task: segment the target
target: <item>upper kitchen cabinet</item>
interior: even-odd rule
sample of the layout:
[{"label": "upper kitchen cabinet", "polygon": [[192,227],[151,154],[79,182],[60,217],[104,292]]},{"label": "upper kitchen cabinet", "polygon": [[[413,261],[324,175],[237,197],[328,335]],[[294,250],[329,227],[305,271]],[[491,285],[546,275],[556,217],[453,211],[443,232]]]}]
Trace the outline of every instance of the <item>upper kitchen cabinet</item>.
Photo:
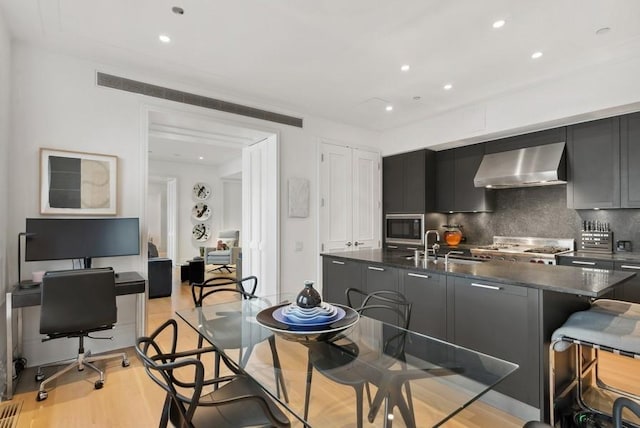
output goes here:
[{"label": "upper kitchen cabinet", "polygon": [[507,151],[549,144],[557,143],[566,141],[566,127],[560,127],[541,131],[490,141],[485,144],[485,154],[497,153]]},{"label": "upper kitchen cabinet", "polygon": [[621,204],[622,208],[640,208],[640,112],[627,115],[621,117],[620,122],[621,154]]},{"label": "upper kitchen cabinet", "polygon": [[620,183],[620,121],[619,117],[614,117],[570,126],[567,130],[567,146],[568,150],[567,163],[567,207],[575,209],[614,208],[619,208],[621,200]]},{"label": "upper kitchen cabinet", "polygon": [[429,150],[424,149],[417,151],[390,156],[383,158],[383,203],[385,213],[422,213],[434,211],[435,159],[435,153]]},{"label": "upper kitchen cabinet", "polygon": [[462,212],[493,211],[495,197],[493,191],[483,188],[475,188],[474,183],[474,178],[485,152],[482,144],[447,150],[436,153],[436,212]]}]

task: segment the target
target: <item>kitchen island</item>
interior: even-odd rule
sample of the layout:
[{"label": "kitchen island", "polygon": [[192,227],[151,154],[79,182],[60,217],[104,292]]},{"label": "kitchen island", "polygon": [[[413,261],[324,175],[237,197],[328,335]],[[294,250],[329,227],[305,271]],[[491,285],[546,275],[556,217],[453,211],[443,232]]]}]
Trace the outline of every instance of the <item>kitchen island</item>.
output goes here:
[{"label": "kitchen island", "polygon": [[[323,298],[329,302],[346,303],[344,293],[347,287],[356,287],[368,292],[386,289],[398,290],[413,302],[410,329],[431,336],[517,363],[521,366],[516,373],[495,389],[500,393],[491,396],[491,403],[524,419],[549,420],[548,349],[552,332],[562,325],[571,313],[588,308],[592,298],[609,296],[620,285],[634,277],[634,273],[611,270],[497,261],[478,262],[450,259],[447,265],[443,259],[414,262],[408,253],[379,250],[361,250],[323,254]],[[570,360],[570,351],[557,356],[557,368]],[[561,372],[557,377],[560,383],[567,378]],[[408,347],[407,352],[426,352]]]}]

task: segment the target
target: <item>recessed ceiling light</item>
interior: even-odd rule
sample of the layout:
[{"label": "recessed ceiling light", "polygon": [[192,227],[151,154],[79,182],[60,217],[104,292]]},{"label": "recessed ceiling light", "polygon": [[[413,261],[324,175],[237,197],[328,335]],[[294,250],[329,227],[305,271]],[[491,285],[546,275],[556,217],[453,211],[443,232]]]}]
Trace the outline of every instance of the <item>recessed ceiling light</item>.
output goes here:
[{"label": "recessed ceiling light", "polygon": [[393,110],[393,106],[391,105],[387,105],[385,108],[385,110],[389,112]]},{"label": "recessed ceiling light", "polygon": [[611,28],[609,27],[603,27],[596,30],[595,34],[601,36],[599,35],[604,35],[610,32],[611,30]]},{"label": "recessed ceiling light", "polygon": [[537,59],[543,56],[543,53],[539,51],[535,52],[531,55],[532,60],[533,59]]},{"label": "recessed ceiling light", "polygon": [[443,87],[444,90],[448,90],[452,89],[453,85],[452,87],[452,84],[445,84]]},{"label": "recessed ceiling light", "polygon": [[498,20],[494,22],[492,26],[493,26],[494,29],[497,29],[503,27],[505,24],[505,20]]},{"label": "recessed ceiling light", "polygon": [[406,64],[401,66],[401,71],[405,72],[410,70],[410,65]]},{"label": "recessed ceiling light", "polygon": [[160,34],[158,37],[161,42],[164,43],[169,43],[171,42],[171,38],[168,35],[164,34]]},{"label": "recessed ceiling light", "polygon": [[204,157],[203,156],[199,156],[199,160],[204,160]]}]

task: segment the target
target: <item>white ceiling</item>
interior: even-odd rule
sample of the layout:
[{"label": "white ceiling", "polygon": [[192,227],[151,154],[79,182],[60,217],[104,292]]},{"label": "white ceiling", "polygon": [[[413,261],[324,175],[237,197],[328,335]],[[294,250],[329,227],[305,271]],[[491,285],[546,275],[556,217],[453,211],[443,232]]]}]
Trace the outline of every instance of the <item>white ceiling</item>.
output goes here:
[{"label": "white ceiling", "polygon": [[[0,0],[0,6],[15,38],[113,64],[134,66],[178,77],[221,94],[267,104],[277,111],[316,115],[376,130],[389,129],[549,79],[579,73],[583,68],[640,55],[640,1],[636,0],[281,0],[56,0]],[[157,41],[160,33],[170,34],[172,41],[168,46]],[[497,30],[491,26],[496,19],[506,19],[506,26]],[[171,6],[182,6],[186,12],[182,16],[171,13]],[[537,50],[545,54],[536,61],[530,57]],[[410,72],[400,72],[401,64],[411,64]],[[596,29],[610,27],[606,34],[597,36]],[[453,90],[443,91],[443,84],[453,83]],[[383,110],[388,102],[394,106],[392,113]]]}]

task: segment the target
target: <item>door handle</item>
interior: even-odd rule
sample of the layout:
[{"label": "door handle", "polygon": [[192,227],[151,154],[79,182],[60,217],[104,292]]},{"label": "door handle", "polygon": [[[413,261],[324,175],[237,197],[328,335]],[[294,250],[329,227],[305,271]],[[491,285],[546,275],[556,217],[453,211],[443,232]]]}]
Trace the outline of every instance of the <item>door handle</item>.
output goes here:
[{"label": "door handle", "polygon": [[341,265],[345,265],[345,262],[333,260],[332,263],[335,264]]},{"label": "door handle", "polygon": [[586,265],[593,266],[597,264],[595,262],[581,261],[573,261],[570,263],[575,264],[582,265]]},{"label": "door handle", "polygon": [[429,279],[432,278],[428,275],[419,274],[413,273],[408,273],[407,275],[411,277],[422,278],[427,279]]},{"label": "door handle", "polygon": [[350,247],[352,244],[349,240],[345,245],[348,247]]},{"label": "door handle", "polygon": [[488,285],[484,284],[476,283],[471,283],[471,286],[481,288],[495,290],[497,291],[502,290],[502,287]]},{"label": "door handle", "polygon": [[354,242],[354,244],[355,246],[364,245],[364,242],[359,242],[358,241]]},{"label": "door handle", "polygon": [[621,268],[632,269],[636,270],[640,270],[640,266],[628,265],[621,265]]},{"label": "door handle", "polygon": [[385,271],[385,269],[384,268],[369,266],[368,267],[369,270],[380,271]]}]

